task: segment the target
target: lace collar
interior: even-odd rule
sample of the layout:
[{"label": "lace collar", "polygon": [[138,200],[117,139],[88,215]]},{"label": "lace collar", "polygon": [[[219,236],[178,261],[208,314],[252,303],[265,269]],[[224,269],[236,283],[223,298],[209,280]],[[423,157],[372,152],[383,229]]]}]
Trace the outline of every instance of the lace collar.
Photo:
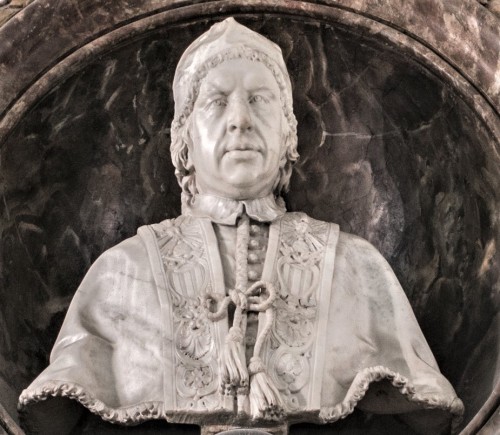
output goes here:
[{"label": "lace collar", "polygon": [[249,217],[260,222],[270,222],[283,215],[286,211],[283,199],[280,197],[276,198],[273,194],[261,198],[242,200],[241,201],[205,194],[197,194],[191,203],[183,206],[183,214],[189,216],[210,218],[211,222],[228,225],[235,225],[238,217],[245,211]]}]

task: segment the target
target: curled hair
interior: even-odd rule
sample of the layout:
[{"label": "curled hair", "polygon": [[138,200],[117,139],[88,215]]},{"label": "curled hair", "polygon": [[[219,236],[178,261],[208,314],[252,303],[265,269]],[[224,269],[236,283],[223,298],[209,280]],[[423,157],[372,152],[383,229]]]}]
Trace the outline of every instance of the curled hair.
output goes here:
[{"label": "curled hair", "polygon": [[243,59],[263,63],[272,73],[280,89],[281,106],[284,119],[283,126],[283,135],[286,162],[280,169],[273,191],[276,196],[288,191],[293,165],[299,157],[297,149],[297,122],[293,110],[291,90],[275,61],[264,53],[246,46],[236,46],[217,54],[206,61],[198,70],[194,76],[183,107],[178,110],[171,126],[171,156],[178,182],[182,190],[182,205],[190,204],[196,194],[195,169],[190,158],[188,145],[192,142],[189,129],[191,121],[191,116],[199,91],[202,81],[209,71],[227,60],[236,59]]}]

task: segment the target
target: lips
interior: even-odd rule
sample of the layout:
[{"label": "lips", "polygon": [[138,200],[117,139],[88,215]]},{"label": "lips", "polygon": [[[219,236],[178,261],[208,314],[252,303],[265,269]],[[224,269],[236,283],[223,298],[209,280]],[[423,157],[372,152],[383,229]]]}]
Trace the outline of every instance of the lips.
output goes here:
[{"label": "lips", "polygon": [[249,151],[260,152],[260,150],[256,147],[252,145],[248,144],[244,144],[242,145],[236,145],[227,147],[225,151],[226,153],[231,152],[240,152]]},{"label": "lips", "polygon": [[252,152],[261,152],[263,151],[259,147],[254,144],[246,142],[247,143],[235,143],[230,145],[225,149],[225,153],[243,154],[244,153],[250,154]]},{"label": "lips", "polygon": [[233,149],[235,150],[230,150],[226,151],[225,156],[228,159],[238,161],[253,161],[258,155],[259,153],[260,152],[254,149]]}]

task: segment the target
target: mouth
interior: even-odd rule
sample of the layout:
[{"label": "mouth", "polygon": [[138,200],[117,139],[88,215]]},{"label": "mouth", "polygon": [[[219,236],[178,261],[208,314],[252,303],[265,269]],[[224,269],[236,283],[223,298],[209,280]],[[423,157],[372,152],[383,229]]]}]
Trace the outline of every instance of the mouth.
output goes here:
[{"label": "mouth", "polygon": [[249,150],[251,149],[247,150],[237,150],[227,151],[225,155],[226,159],[229,159],[230,161],[243,162],[247,162],[254,161],[254,160],[259,154],[259,152],[255,150]]},{"label": "mouth", "polygon": [[225,154],[227,157],[234,158],[242,159],[255,157],[255,155],[261,152],[258,148],[250,144],[237,144],[229,147],[225,150]]},{"label": "mouth", "polygon": [[226,152],[237,151],[259,151],[258,147],[250,143],[238,143],[227,146],[226,151]]}]

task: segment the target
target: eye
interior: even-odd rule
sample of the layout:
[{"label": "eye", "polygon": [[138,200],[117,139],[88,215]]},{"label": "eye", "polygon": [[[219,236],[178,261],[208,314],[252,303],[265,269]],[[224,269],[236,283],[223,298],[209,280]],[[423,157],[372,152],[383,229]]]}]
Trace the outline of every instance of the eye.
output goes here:
[{"label": "eye", "polygon": [[257,94],[250,97],[249,101],[251,104],[254,103],[266,103],[268,100],[261,95]]},{"label": "eye", "polygon": [[227,105],[227,101],[226,98],[222,97],[220,98],[216,98],[209,102],[209,107],[223,107]]},{"label": "eye", "polygon": [[225,106],[227,103],[225,99],[224,98],[220,98],[216,100],[213,103],[214,105],[219,106]]}]

